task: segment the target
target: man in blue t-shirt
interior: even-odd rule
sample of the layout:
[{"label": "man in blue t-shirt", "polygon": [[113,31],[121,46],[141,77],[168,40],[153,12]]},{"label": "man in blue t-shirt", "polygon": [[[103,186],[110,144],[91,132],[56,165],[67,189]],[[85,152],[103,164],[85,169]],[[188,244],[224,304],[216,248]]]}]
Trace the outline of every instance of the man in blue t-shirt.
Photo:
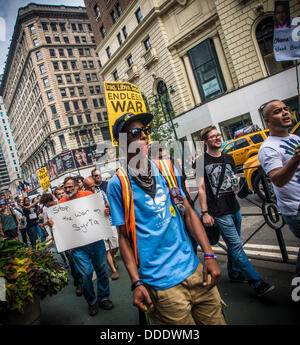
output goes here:
[{"label": "man in blue t-shirt", "polygon": [[[172,200],[167,182],[165,178],[154,163],[148,159],[146,154],[148,142],[149,124],[153,116],[145,113],[136,115],[128,112],[116,120],[113,129],[113,137],[119,141],[119,133],[127,133],[127,172],[133,194],[136,235],[136,243],[139,265],[137,265],[131,242],[127,235],[121,180],[116,174],[110,181],[108,187],[108,194],[111,210],[112,224],[118,228],[120,251],[124,262],[132,282],[133,300],[134,305],[144,311],[146,305],[149,309],[150,316],[154,324],[226,324],[222,310],[221,299],[216,286],[221,272],[204,230],[199,219],[187,201],[181,187],[179,178],[176,178],[185,209],[184,214],[185,225],[177,207]],[[190,241],[185,231],[185,226],[189,229],[206,254],[203,267],[194,252]],[[137,149],[133,154],[131,148],[133,143]],[[142,157],[136,164],[129,164],[137,161],[138,154]]]}]

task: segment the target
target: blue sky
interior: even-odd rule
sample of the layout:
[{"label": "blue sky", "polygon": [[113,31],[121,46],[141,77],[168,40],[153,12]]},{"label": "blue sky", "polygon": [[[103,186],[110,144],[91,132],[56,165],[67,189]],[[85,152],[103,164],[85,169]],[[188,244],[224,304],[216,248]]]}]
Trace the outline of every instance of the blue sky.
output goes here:
[{"label": "blue sky", "polygon": [[3,74],[4,65],[10,44],[10,41],[12,37],[15,23],[16,21],[18,10],[20,7],[24,7],[30,3],[44,4],[55,5],[78,6],[84,6],[84,0],[39,0],[35,1],[21,0],[0,0],[0,74]]}]

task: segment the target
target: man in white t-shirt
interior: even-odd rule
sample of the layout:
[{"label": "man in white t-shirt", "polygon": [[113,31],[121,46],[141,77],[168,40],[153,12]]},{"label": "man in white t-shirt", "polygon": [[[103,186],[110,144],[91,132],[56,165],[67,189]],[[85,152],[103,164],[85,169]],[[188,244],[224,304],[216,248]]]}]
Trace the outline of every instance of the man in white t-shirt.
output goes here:
[{"label": "man in white t-shirt", "polygon": [[[263,111],[264,119],[270,130],[270,135],[261,146],[258,155],[259,160],[264,170],[272,182],[276,196],[278,206],[287,224],[296,237],[300,239],[300,137],[289,133],[288,131],[292,124],[292,119],[288,108],[284,102],[277,100],[273,100],[265,104]],[[296,276],[300,278],[300,249],[299,251],[296,266]]]}]

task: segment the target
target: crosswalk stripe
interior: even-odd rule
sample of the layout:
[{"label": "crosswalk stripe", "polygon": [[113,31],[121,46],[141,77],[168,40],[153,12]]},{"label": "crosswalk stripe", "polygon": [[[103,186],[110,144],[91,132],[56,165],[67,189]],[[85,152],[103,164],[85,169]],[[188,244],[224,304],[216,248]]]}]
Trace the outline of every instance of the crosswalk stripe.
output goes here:
[{"label": "crosswalk stripe", "polygon": [[[251,249],[256,249],[261,250],[259,249],[272,250],[276,250],[280,251],[280,247],[275,245],[254,244],[253,244],[246,244],[242,247],[246,249],[248,248]],[[298,247],[286,246],[287,251],[290,252],[297,253],[299,252],[299,248]],[[226,246],[225,242],[221,241],[219,243],[225,246]]]}]

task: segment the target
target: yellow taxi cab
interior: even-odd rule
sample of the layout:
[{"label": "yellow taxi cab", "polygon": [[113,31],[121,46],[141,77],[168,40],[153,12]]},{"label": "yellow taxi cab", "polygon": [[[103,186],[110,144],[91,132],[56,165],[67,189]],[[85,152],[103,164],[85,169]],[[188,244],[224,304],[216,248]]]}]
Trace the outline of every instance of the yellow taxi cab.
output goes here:
[{"label": "yellow taxi cab", "polygon": [[[244,169],[244,176],[247,182],[249,188],[255,192],[263,201],[265,197],[262,186],[260,175],[259,173],[260,163],[258,159],[258,154],[255,154],[255,155],[251,157],[245,162],[243,167]],[[300,136],[300,120],[292,129],[289,133],[294,134]],[[267,179],[270,187],[270,190],[273,191],[273,188],[269,179]]]},{"label": "yellow taxi cab", "polygon": [[230,141],[220,150],[224,153],[230,154],[232,156],[237,167],[241,166],[251,157],[258,154],[259,149],[263,141],[267,138],[270,129],[266,129],[261,131],[253,132]]}]

